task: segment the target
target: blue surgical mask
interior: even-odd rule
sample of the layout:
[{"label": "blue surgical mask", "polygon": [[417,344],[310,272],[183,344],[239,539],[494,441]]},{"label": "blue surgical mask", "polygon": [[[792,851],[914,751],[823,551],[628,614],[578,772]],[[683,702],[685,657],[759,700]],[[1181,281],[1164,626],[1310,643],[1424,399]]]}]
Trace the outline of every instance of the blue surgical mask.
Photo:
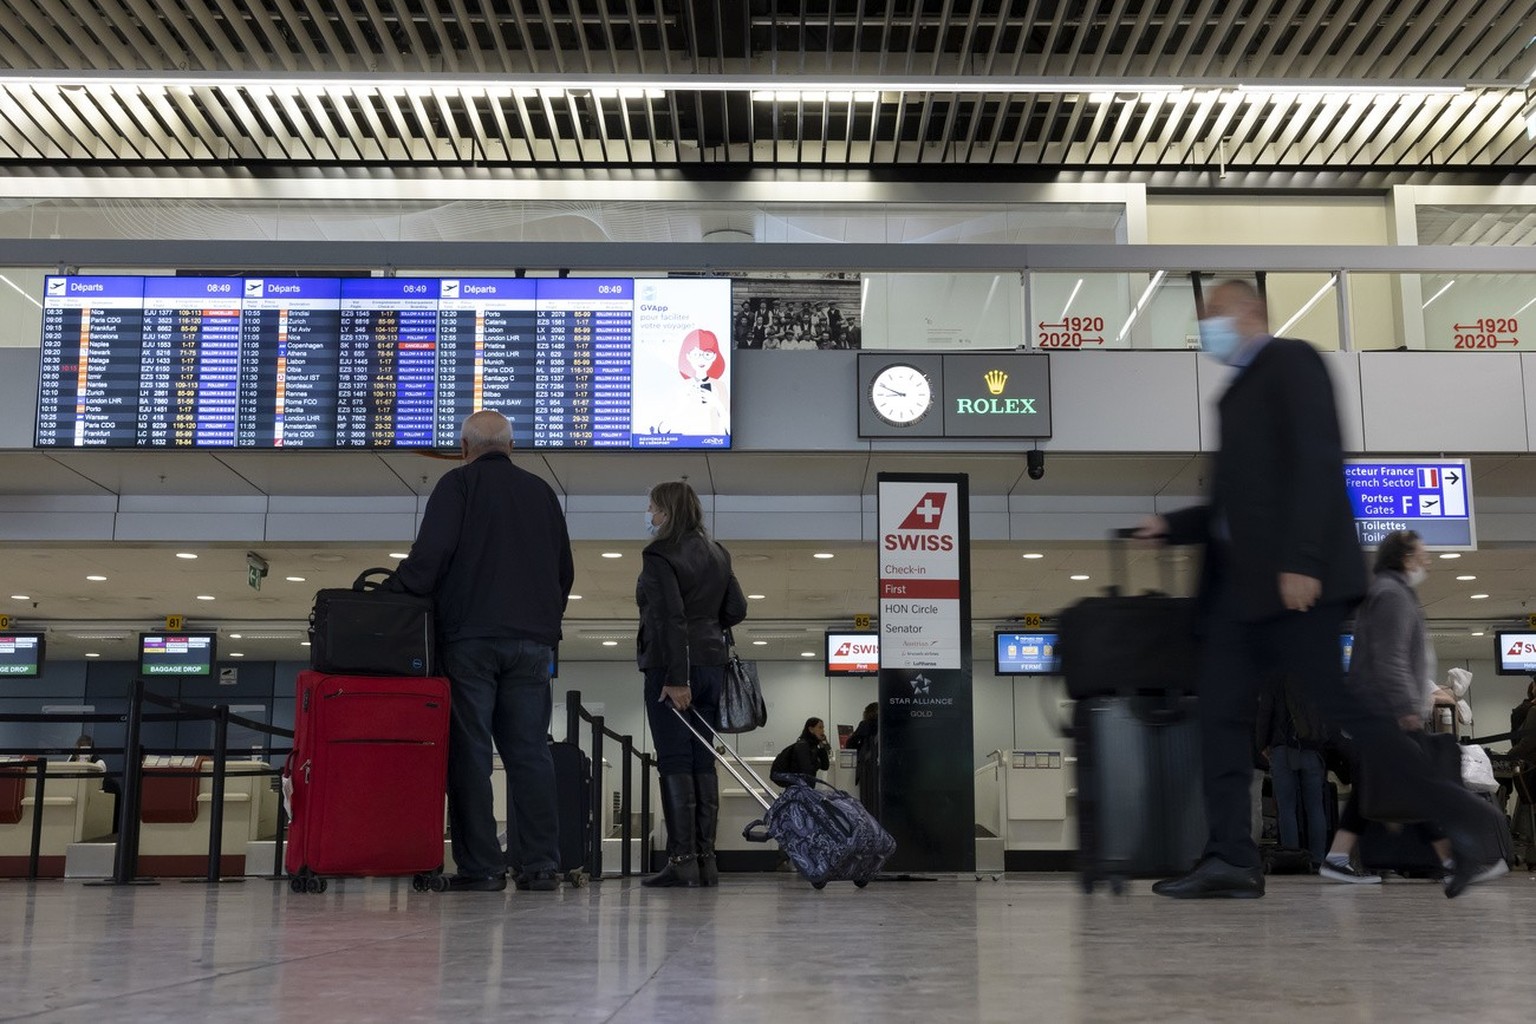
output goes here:
[{"label": "blue surgical mask", "polygon": [[1228,316],[1217,316],[1200,320],[1198,325],[1202,350],[1213,358],[1226,365],[1232,365],[1234,359],[1243,347],[1244,339],[1238,331],[1235,318]]},{"label": "blue surgical mask", "polygon": [[653,521],[652,513],[648,511],[643,513],[644,517],[645,529],[649,535],[656,535],[658,528]]}]

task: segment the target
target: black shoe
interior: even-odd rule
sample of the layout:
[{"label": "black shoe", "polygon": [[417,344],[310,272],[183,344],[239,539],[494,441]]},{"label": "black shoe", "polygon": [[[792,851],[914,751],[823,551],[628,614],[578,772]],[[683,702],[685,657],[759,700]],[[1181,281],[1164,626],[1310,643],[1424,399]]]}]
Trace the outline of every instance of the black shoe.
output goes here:
[{"label": "black shoe", "polygon": [[489,876],[469,876],[458,874],[448,878],[445,892],[497,892],[504,891],[508,885],[505,875]]},{"label": "black shoe", "polygon": [[1180,877],[1156,882],[1152,888],[1154,893],[1173,898],[1189,899],[1202,898],[1258,898],[1264,895],[1265,883],[1261,867],[1244,868],[1231,865],[1214,857],[1207,857],[1192,871]]},{"label": "black shoe", "polygon": [[656,874],[642,880],[641,885],[648,888],[685,887],[699,887],[700,883],[699,869],[696,857],[688,856],[671,858],[663,869]]},{"label": "black shoe", "polygon": [[526,875],[518,875],[515,879],[515,886],[518,891],[557,891],[562,883],[558,872],[547,870],[538,872],[530,876]]}]

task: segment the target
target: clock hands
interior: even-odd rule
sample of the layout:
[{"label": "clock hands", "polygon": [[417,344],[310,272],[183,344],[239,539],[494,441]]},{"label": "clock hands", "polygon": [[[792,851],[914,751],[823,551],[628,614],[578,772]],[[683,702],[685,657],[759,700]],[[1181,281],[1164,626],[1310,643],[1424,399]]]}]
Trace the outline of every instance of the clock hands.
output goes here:
[{"label": "clock hands", "polygon": [[888,393],[899,397],[907,397],[907,395],[903,392],[898,391],[888,385],[882,383],[880,386]]}]

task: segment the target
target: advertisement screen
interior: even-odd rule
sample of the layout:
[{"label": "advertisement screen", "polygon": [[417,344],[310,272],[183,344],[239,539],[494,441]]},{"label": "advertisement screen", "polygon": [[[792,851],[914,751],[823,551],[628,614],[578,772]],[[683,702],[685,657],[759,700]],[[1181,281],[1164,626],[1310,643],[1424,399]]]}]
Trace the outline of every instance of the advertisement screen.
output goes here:
[{"label": "advertisement screen", "polygon": [[994,667],[996,675],[1059,675],[1060,668],[1056,633],[1028,633],[996,632],[994,636]]},{"label": "advertisement screen", "polygon": [[826,675],[831,676],[855,676],[876,675],[879,670],[879,638],[877,632],[827,631],[826,636]]}]

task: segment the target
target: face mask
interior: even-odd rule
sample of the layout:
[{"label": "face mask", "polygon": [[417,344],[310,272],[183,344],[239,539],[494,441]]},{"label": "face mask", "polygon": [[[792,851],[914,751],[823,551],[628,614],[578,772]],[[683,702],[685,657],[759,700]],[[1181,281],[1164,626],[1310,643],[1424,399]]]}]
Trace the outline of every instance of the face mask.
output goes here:
[{"label": "face mask", "polygon": [[1415,567],[1408,570],[1406,574],[1406,579],[1409,585],[1413,587],[1417,587],[1423,583],[1427,578],[1427,570],[1421,567]]},{"label": "face mask", "polygon": [[1202,350],[1219,362],[1230,365],[1243,344],[1243,339],[1237,330],[1236,321],[1233,317],[1222,316],[1207,318],[1199,321],[1198,327]]},{"label": "face mask", "polygon": [[654,535],[658,532],[658,527],[653,521],[652,513],[646,510],[643,515],[646,532],[650,535]]}]

